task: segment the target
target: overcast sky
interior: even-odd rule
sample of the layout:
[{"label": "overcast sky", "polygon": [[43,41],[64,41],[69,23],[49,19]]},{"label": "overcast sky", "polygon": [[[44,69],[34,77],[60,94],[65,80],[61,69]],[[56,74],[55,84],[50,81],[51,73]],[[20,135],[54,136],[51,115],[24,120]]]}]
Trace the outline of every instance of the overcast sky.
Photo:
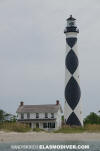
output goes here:
[{"label": "overcast sky", "polygon": [[92,111],[97,112],[100,108],[100,0],[83,0],[85,1],[77,0],[0,0],[0,107],[6,111],[11,113],[15,113],[20,101],[24,101],[26,105],[27,104],[47,104],[54,103],[58,98],[64,107],[64,79],[65,65],[64,67],[65,59],[65,44],[66,46],[65,36],[63,32],[66,25],[66,19],[71,13],[77,20],[77,25],[79,28],[80,32],[78,35],[78,48],[80,65],[80,82],[82,94],[83,112],[84,117]]}]

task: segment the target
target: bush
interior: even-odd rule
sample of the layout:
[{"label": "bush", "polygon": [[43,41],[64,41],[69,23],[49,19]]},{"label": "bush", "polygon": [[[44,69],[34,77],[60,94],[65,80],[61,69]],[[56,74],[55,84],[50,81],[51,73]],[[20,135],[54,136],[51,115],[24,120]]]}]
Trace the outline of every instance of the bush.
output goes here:
[{"label": "bush", "polygon": [[1,123],[4,119],[4,116],[5,112],[4,111],[0,109],[0,121]]},{"label": "bush", "polygon": [[96,113],[92,112],[91,111],[90,115],[87,116],[84,120],[84,124],[100,124],[100,115],[99,117]]},{"label": "bush", "polygon": [[6,112],[1,109],[0,110],[0,122],[4,122],[5,120],[5,122],[9,121],[16,122],[16,116],[11,114],[6,113]]},{"label": "bush", "polygon": [[20,132],[26,132],[31,130],[29,126],[29,125],[21,123],[15,122],[4,122],[0,123],[0,129],[3,130],[11,131]]},{"label": "bush", "polygon": [[37,128],[33,128],[33,131],[38,132],[45,131],[43,129]]}]

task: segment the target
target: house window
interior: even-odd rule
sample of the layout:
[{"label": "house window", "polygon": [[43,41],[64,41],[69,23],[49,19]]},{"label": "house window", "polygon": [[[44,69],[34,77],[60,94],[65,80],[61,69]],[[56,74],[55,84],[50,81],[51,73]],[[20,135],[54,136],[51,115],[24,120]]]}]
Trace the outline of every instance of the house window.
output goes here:
[{"label": "house window", "polygon": [[48,128],[47,123],[43,123],[43,128]]},{"label": "house window", "polygon": [[55,122],[51,123],[51,127],[49,128],[55,128],[55,123],[53,123]]},{"label": "house window", "polygon": [[45,113],[45,118],[48,118],[48,113]]},{"label": "house window", "polygon": [[43,123],[43,128],[55,128],[55,122],[51,122],[53,123],[50,122],[48,123]]},{"label": "house window", "polygon": [[48,128],[50,128],[50,123],[48,123]]},{"label": "house window", "polygon": [[51,113],[51,118],[54,118],[54,113]]},{"label": "house window", "polygon": [[39,118],[39,113],[36,113],[36,118]]},{"label": "house window", "polygon": [[24,119],[24,113],[21,113],[21,119]]},{"label": "house window", "polygon": [[27,119],[30,119],[30,113],[27,113]]}]

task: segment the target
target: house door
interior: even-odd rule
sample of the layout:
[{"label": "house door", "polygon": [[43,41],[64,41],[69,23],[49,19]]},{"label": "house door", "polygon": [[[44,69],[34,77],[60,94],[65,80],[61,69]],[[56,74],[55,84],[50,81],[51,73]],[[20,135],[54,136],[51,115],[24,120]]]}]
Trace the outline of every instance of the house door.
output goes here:
[{"label": "house door", "polygon": [[30,129],[32,125],[30,122],[29,125]]},{"label": "house door", "polygon": [[39,128],[39,123],[36,123],[36,128]]}]

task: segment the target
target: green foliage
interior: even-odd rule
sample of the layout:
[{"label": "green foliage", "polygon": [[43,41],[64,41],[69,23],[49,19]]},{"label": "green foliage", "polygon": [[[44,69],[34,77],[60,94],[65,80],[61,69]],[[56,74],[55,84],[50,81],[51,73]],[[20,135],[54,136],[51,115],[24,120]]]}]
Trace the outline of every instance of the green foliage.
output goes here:
[{"label": "green foliage", "polygon": [[0,123],[0,130],[12,131],[19,132],[27,132],[31,130],[28,124],[26,124],[15,122],[4,122]]},{"label": "green foliage", "polygon": [[100,124],[86,124],[84,127],[85,131],[90,132],[100,132]]},{"label": "green foliage", "polygon": [[[75,133],[90,132],[100,132],[100,115],[95,114],[97,113],[91,112],[84,120],[84,127],[75,126],[71,127],[67,125],[64,124],[66,123],[63,123],[62,128],[54,132],[57,133]],[[62,120],[63,122],[63,118],[62,116]]]},{"label": "green foliage", "polygon": [[0,110],[0,122],[4,121],[4,117],[5,113],[3,110]]},{"label": "green foliage", "polygon": [[11,118],[12,122],[16,122],[17,120],[15,114],[12,119]]},{"label": "green foliage", "polygon": [[16,120],[16,116],[11,114],[9,114],[2,110],[0,110],[0,122],[7,121],[11,121],[15,122]]},{"label": "green foliage", "polygon": [[62,115],[62,122],[64,122],[64,115]]},{"label": "green foliage", "polygon": [[38,132],[45,131],[43,129],[37,128],[33,128],[33,131]]},{"label": "green foliage", "polygon": [[58,130],[54,131],[56,133],[77,133],[90,132],[99,132],[100,134],[100,124],[87,124],[83,127],[75,126],[72,127],[68,126],[67,125]]},{"label": "green foliage", "polygon": [[84,120],[84,124],[100,124],[100,116],[93,112],[91,112],[90,115],[87,116]]},{"label": "green foliage", "polygon": [[64,126],[60,129],[54,132],[57,133],[81,133],[85,131],[83,127],[75,126],[71,127],[67,125],[65,126]]}]

